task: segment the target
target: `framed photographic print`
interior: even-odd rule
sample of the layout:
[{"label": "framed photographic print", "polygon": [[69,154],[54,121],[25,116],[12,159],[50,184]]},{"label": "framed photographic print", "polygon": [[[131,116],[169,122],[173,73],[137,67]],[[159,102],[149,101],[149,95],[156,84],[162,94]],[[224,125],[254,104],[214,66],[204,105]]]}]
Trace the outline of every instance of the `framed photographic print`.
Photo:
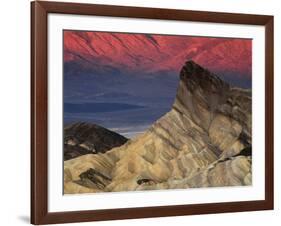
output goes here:
[{"label": "framed photographic print", "polygon": [[31,114],[31,145],[31,224],[43,224],[199,214],[273,209],[273,16],[179,10],[35,1],[31,3],[31,39]]}]

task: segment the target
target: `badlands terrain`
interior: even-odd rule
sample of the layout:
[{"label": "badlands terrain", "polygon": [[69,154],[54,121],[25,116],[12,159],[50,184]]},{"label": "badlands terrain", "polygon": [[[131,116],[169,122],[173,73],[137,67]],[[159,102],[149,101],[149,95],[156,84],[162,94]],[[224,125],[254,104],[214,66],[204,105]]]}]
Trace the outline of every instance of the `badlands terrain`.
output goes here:
[{"label": "badlands terrain", "polygon": [[251,185],[252,174],[251,169],[252,154],[251,145],[251,117],[251,90],[233,87],[211,72],[192,61],[187,61],[181,70],[178,88],[175,99],[170,111],[160,118],[146,131],[130,140],[118,134],[94,124],[76,123],[65,127],[64,132],[65,136],[64,145],[64,194],[144,190],[167,189],[182,189],[204,187],[237,186]]}]

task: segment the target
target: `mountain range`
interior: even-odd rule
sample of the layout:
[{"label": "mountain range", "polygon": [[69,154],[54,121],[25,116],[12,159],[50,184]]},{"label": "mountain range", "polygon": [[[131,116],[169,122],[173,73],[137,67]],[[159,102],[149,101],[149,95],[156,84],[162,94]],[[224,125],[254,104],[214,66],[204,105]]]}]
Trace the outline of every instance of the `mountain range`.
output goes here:
[{"label": "mountain range", "polygon": [[252,154],[251,143],[252,133],[251,90],[235,87],[224,81],[216,75],[193,61],[187,61],[180,71],[179,82],[175,99],[170,111],[157,120],[143,133],[119,146],[114,147],[104,153],[87,154],[68,160],[64,162],[64,194],[100,192],[165,189],[179,189],[203,187],[238,186],[251,185],[252,174],[251,170]]},{"label": "mountain range", "polygon": [[95,74],[99,75],[104,74],[125,74],[129,76],[156,76],[159,74],[175,74],[179,71],[186,60],[192,60],[218,74],[222,77],[232,82],[249,86],[250,85],[252,69],[252,39],[224,38],[183,36],[175,35],[141,34],[104,32],[64,31],[64,62],[68,71],[67,75],[73,75],[77,76],[81,75],[81,71],[90,71]]}]

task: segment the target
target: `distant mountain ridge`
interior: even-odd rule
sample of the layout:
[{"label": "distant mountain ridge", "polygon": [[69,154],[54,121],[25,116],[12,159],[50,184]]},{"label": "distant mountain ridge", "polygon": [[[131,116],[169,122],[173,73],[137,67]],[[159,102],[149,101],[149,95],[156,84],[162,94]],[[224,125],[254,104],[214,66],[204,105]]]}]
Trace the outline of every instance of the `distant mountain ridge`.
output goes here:
[{"label": "distant mountain ridge", "polygon": [[251,108],[251,91],[233,87],[211,72],[192,61],[188,61],[182,68],[180,74],[180,79],[176,96],[172,109],[154,123],[144,134],[140,135],[121,146],[112,149],[104,154],[94,155],[85,155],[65,162],[64,167],[64,193],[74,193],[140,190],[204,187],[251,185],[251,160],[252,117]]},{"label": "distant mountain ridge", "polygon": [[171,70],[174,74],[181,69],[182,64],[187,60],[193,60],[215,72],[224,75],[233,75],[250,78],[252,65],[251,60],[252,51],[251,40],[232,38],[210,38],[173,35],[133,34],[106,32],[98,32],[64,31],[64,57],[65,63],[70,62],[77,65],[79,70],[86,69],[90,69],[98,74],[105,73],[105,74],[112,73],[117,74],[120,72],[131,75],[157,73],[163,73]]}]

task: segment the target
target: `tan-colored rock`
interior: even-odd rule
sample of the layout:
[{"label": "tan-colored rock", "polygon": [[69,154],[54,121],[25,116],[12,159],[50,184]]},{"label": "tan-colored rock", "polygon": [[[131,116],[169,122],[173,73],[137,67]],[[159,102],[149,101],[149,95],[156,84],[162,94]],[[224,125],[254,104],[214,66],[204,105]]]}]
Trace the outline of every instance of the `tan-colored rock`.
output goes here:
[{"label": "tan-colored rock", "polygon": [[[90,154],[78,157],[64,162],[64,187],[65,193],[80,193],[114,191],[147,190],[158,189],[192,188],[197,187],[251,185],[251,157],[239,153],[247,147],[251,147],[251,96],[250,91],[234,88],[230,86],[211,73],[192,62],[187,62],[181,72],[181,78],[176,98],[172,109],[150,127],[147,131],[124,144],[103,154]],[[81,178],[88,169],[93,169],[89,179]]]}]

